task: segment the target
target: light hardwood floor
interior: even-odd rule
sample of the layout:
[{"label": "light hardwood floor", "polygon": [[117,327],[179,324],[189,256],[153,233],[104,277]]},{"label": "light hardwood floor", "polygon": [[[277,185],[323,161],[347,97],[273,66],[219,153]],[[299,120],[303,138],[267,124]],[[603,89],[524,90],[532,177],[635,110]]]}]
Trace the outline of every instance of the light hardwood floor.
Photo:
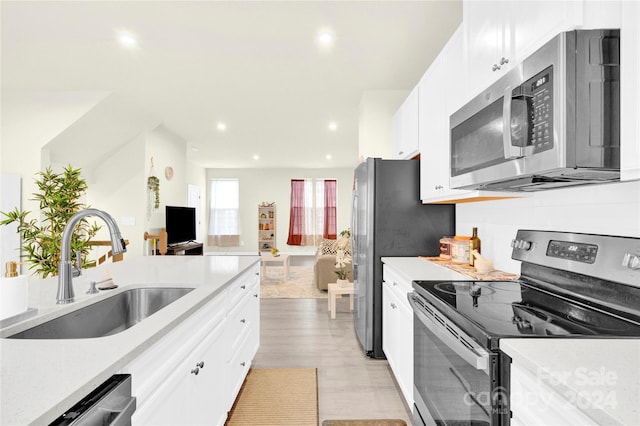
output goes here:
[{"label": "light hardwood floor", "polygon": [[253,368],[316,367],[318,372],[319,422],[329,419],[352,419],[399,418],[411,425],[410,414],[401,396],[387,362],[383,360],[374,360],[365,356],[357,340],[347,297],[337,300],[337,313],[335,321],[329,318],[326,299],[261,299],[261,322],[260,347],[253,363]]}]

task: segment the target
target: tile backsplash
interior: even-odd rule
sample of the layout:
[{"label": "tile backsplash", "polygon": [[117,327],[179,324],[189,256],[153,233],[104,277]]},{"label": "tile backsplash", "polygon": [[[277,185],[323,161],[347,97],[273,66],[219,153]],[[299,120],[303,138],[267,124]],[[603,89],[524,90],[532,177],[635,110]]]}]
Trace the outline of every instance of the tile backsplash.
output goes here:
[{"label": "tile backsplash", "polygon": [[493,259],[495,268],[514,273],[520,273],[520,262],[512,260],[510,243],[518,229],[535,229],[640,237],[640,181],[594,185],[525,194],[523,198],[460,204],[456,205],[456,230],[458,235],[471,235],[472,227],[477,226],[482,245],[482,254],[487,257]]}]

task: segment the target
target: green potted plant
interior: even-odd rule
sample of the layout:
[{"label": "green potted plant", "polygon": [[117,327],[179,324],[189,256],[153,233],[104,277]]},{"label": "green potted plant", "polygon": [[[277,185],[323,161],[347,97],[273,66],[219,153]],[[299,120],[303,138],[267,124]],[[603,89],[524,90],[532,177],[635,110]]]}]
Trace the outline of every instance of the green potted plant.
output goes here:
[{"label": "green potted plant", "polygon": [[[38,172],[35,180],[38,190],[32,199],[39,202],[41,221],[34,219],[29,219],[30,211],[20,211],[17,207],[13,210],[8,212],[0,212],[5,218],[0,221],[0,225],[17,224],[17,231],[22,238],[21,257],[25,257],[30,269],[43,278],[57,275],[60,256],[60,249],[62,233],[69,219],[77,212],[88,207],[79,201],[87,189],[87,183],[81,176],[81,170],[72,168],[69,164],[61,173],[54,173],[50,167],[43,172]],[[83,220],[75,227],[72,237],[71,245],[72,259],[80,252],[82,266],[86,266],[86,258],[90,250],[90,241],[96,234],[100,228],[96,223],[90,224],[87,220]]]}]

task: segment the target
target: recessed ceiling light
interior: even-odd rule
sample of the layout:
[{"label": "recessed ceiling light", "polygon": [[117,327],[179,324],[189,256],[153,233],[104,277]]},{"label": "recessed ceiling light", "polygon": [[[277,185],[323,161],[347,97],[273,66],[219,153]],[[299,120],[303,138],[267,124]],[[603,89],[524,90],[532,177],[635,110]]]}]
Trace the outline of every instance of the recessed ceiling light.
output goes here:
[{"label": "recessed ceiling light", "polygon": [[337,129],[337,123],[332,121],[333,122],[330,122],[328,126],[329,130],[334,131],[338,130]]},{"label": "recessed ceiling light", "polygon": [[325,158],[328,160],[331,160],[332,158],[331,154],[327,154]]},{"label": "recessed ceiling light", "polygon": [[255,160],[259,160],[260,156],[259,158],[259,155],[253,155],[253,159]]},{"label": "recessed ceiling light", "polygon": [[225,132],[227,128],[226,124],[222,122],[218,122],[216,127],[218,131]]},{"label": "recessed ceiling light", "polygon": [[199,152],[199,148],[195,146],[192,146],[191,148],[192,152]]},{"label": "recessed ceiling light", "polygon": [[138,46],[138,43],[137,39],[132,33],[123,31],[119,31],[118,34],[118,39],[120,43],[124,46],[128,48],[133,48]]},{"label": "recessed ceiling light", "polygon": [[328,29],[324,29],[320,31],[319,32],[316,38],[316,42],[321,46],[328,47],[332,45],[335,39],[335,36],[332,30]]}]

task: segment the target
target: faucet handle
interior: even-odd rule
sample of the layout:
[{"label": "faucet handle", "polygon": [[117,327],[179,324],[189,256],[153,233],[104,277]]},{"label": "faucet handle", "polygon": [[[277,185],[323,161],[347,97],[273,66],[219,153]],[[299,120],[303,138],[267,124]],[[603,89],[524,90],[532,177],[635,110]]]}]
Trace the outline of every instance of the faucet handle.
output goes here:
[{"label": "faucet handle", "polygon": [[78,250],[74,253],[76,253],[76,265],[73,269],[72,272],[72,276],[75,277],[82,275],[82,254],[80,250]]}]

